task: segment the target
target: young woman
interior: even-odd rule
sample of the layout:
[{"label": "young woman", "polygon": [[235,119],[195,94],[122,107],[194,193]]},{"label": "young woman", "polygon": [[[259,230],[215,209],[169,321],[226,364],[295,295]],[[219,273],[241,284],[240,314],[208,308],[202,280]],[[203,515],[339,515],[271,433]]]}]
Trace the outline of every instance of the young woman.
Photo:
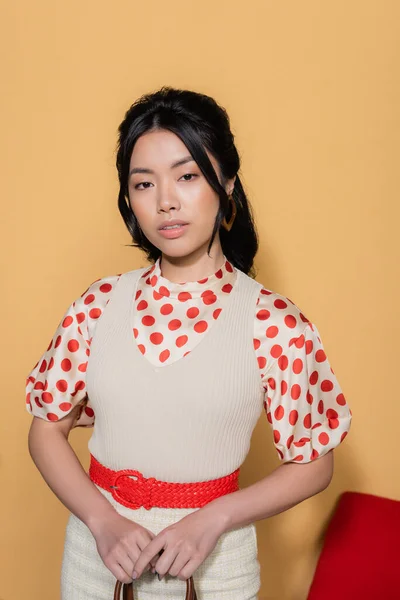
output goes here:
[{"label": "young woman", "polygon": [[[117,163],[120,186],[119,209],[135,245],[146,253],[150,266],[96,280],[72,303],[64,315],[46,351],[27,378],[27,410],[34,416],[29,436],[30,453],[43,478],[71,513],[67,527],[61,577],[62,600],[111,600],[116,580],[133,584],[136,600],[183,599],[187,580],[192,575],[199,600],[255,600],[260,586],[255,521],[280,513],[326,488],[332,478],[334,448],[345,438],[352,415],[325,353],[317,327],[290,299],[262,286],[254,278],[253,261],[258,245],[251,210],[239,176],[240,161],[226,112],[212,98],[195,92],[164,87],[132,104],[119,128]],[[263,408],[273,431],[273,439],[282,464],[267,477],[246,488],[238,489],[238,472],[249,450],[251,435]],[[92,457],[88,475],[67,440],[71,428],[94,426],[89,448]]]}]

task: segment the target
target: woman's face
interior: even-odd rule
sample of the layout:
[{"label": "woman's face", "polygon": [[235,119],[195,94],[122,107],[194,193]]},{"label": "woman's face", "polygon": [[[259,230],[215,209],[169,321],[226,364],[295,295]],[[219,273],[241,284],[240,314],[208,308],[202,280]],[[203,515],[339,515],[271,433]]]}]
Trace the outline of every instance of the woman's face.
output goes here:
[{"label": "woman's face", "polygon": [[[145,236],[155,246],[164,254],[171,257],[184,257],[203,249],[206,253],[219,207],[219,197],[209,184],[181,139],[169,130],[156,130],[142,135],[135,144],[131,157],[128,184],[130,205]],[[159,229],[174,220],[182,221],[184,225],[168,230]],[[221,182],[219,166],[215,158],[207,151],[208,156]],[[228,194],[233,187],[233,179],[226,186]],[[220,245],[218,233],[212,246]]]}]

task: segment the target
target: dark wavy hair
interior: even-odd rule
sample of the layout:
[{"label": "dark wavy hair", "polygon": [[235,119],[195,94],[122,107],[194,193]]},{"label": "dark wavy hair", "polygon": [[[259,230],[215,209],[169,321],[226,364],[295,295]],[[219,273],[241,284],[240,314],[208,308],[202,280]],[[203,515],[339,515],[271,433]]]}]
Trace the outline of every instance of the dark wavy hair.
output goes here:
[{"label": "dark wavy hair", "polygon": [[[240,159],[230,127],[230,122],[227,112],[212,97],[192,91],[163,86],[159,91],[141,96],[128,110],[118,129],[118,137],[116,160],[120,187],[118,199],[118,208],[134,242],[132,245],[141,249],[146,253],[149,261],[154,262],[161,256],[161,251],[146,238],[140,227],[129,203],[128,182],[130,160],[134,146],[140,136],[147,132],[157,130],[168,130],[180,137],[210,185],[219,196],[220,204],[208,250],[208,254],[219,229],[222,250],[226,257],[234,266],[252,277],[255,277],[253,263],[258,247],[258,238],[251,208],[239,177]],[[221,226],[224,216],[228,222],[232,209],[229,199],[224,187],[227,180],[232,179],[236,174],[236,178],[232,195],[238,213],[229,232]],[[222,185],[206,152],[205,148],[214,156],[220,166]]]}]

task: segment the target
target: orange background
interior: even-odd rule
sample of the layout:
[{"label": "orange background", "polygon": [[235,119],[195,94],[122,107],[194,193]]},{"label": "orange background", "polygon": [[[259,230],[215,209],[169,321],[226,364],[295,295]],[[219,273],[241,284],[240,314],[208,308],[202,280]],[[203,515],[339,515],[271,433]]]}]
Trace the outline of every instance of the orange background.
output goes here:
[{"label": "orange background", "polygon": [[[3,3],[1,46],[3,91],[0,97],[3,168],[1,242],[3,386],[0,461],[1,475],[0,600],[54,600],[59,597],[59,573],[67,511],[45,485],[28,454],[27,437],[31,419],[25,411],[24,379],[46,348],[65,309],[95,279],[146,265],[140,252],[126,246],[131,241],[117,210],[117,176],[114,164],[117,127],[130,104],[140,95],[168,84],[213,95],[228,111],[242,161],[241,176],[255,211],[261,242],[256,260],[260,283],[291,298],[319,328],[325,349],[353,412],[352,430],[345,443],[335,451],[337,469],[329,489],[287,512],[257,524],[262,578],[261,600],[305,600],[325,527],[342,490],[357,490],[400,499],[398,452],[399,407],[396,374],[398,369],[399,159],[400,126],[399,43],[400,4],[396,1],[276,2],[269,1],[135,2],[16,0]],[[265,415],[257,425],[240,479],[246,486],[267,475],[278,463]],[[88,431],[75,429],[70,439],[86,467]]]}]

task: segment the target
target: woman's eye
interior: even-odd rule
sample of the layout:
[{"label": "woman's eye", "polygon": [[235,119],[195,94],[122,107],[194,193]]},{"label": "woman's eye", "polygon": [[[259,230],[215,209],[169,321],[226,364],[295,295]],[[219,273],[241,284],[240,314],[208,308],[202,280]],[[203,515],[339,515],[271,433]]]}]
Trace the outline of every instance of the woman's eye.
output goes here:
[{"label": "woman's eye", "polygon": [[[197,174],[192,173],[188,173],[182,176],[183,177],[197,177]],[[188,180],[187,178],[186,181],[191,181],[191,179]]]},{"label": "woman's eye", "polygon": [[[144,188],[139,188],[140,185],[144,185],[149,184],[151,185],[151,182],[141,182],[141,183],[134,185],[135,189],[142,189]],[[144,189],[148,189],[146,186]]]}]

